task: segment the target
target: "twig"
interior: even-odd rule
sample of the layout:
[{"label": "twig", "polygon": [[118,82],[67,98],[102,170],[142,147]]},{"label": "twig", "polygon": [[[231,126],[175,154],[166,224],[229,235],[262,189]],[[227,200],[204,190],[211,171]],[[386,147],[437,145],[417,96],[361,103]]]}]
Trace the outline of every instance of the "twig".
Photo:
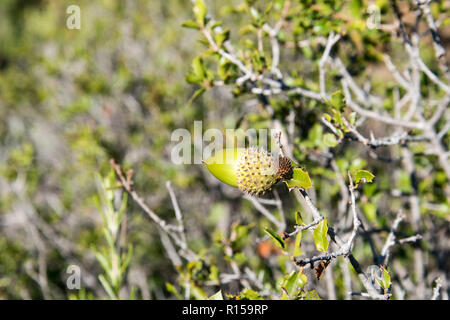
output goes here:
[{"label": "twig", "polygon": [[371,105],[381,105],[383,100],[379,97],[376,97],[369,94],[364,90],[357,85],[353,78],[347,70],[340,58],[337,57],[332,60],[335,67],[336,67],[343,78],[342,79],[356,96],[358,102],[367,107]]},{"label": "twig", "polygon": [[396,240],[395,243],[396,244],[402,244],[410,242],[416,242],[422,239],[423,237],[422,235],[418,234],[416,234],[416,235],[401,239]]},{"label": "twig", "polygon": [[352,298],[351,294],[350,293],[352,289],[352,282],[349,267],[347,261],[344,261],[339,264],[341,271],[343,275],[343,284],[345,289],[346,295],[346,300],[351,300]]},{"label": "twig", "polygon": [[335,284],[333,276],[334,266],[331,262],[329,266],[328,266],[326,271],[325,274],[326,285],[328,294],[328,300],[335,300],[337,299],[336,295],[336,291]]},{"label": "twig", "polygon": [[385,54],[383,56],[385,64],[388,69],[392,74],[397,82],[405,89],[409,91],[410,89],[410,84],[402,75],[392,61],[389,55]]},{"label": "twig", "polygon": [[282,203],[282,202],[278,193],[278,191],[274,190],[273,191],[276,200],[276,204],[277,208],[280,213],[281,219],[281,224],[280,228],[283,232],[286,228],[286,218]]},{"label": "twig", "polygon": [[383,115],[373,111],[364,109],[353,100],[349,91],[347,82],[343,79],[341,79],[341,82],[346,100],[347,105],[352,109],[361,115],[365,117],[374,119],[390,125],[398,126],[407,128],[418,129],[423,130],[426,126],[426,124],[422,122],[418,122],[398,119],[393,118],[387,115]]},{"label": "twig", "polygon": [[280,50],[278,41],[277,37],[280,30],[283,24],[289,8],[290,6],[290,1],[285,1],[281,14],[281,16],[279,20],[272,29],[268,24],[263,24],[263,28],[268,34],[270,38],[272,50],[272,61],[271,70],[273,74],[275,74],[278,79],[282,79],[284,77],[278,67],[280,59]]},{"label": "twig", "polygon": [[371,295],[369,293],[361,292],[350,292],[348,293],[352,296],[359,296],[367,298],[371,298]]},{"label": "twig", "polygon": [[301,226],[296,225],[295,227],[295,231],[291,233],[287,234],[284,235],[283,238],[285,240],[296,235],[296,234],[300,232],[311,228],[314,227],[320,223],[324,218],[323,216],[320,217],[307,225]]},{"label": "twig", "polygon": [[342,224],[338,225],[339,227],[344,226],[345,226],[345,215],[347,211],[348,197],[348,191],[346,186],[345,181],[340,172],[336,162],[334,158],[330,162],[331,167],[335,173],[337,182],[338,182],[340,189],[340,194],[341,198],[339,199],[338,208],[338,221],[342,222]]},{"label": "twig", "polygon": [[440,290],[442,286],[442,282],[441,278],[437,278],[435,281],[435,287],[433,289],[433,294],[431,300],[436,300],[438,299],[440,294]]},{"label": "twig", "polygon": [[273,223],[277,228],[280,232],[284,231],[283,227],[283,223],[278,220],[275,216],[260,203],[257,198],[254,197],[249,195],[244,195],[244,198],[252,202],[252,203],[256,209]]},{"label": "twig", "polygon": [[328,37],[327,43],[325,49],[321,58],[318,63],[319,69],[319,79],[320,89],[320,93],[324,98],[326,95],[325,74],[325,70],[324,68],[329,58],[330,53],[332,48],[337,42],[340,38],[340,34],[335,35],[334,32],[331,32]]},{"label": "twig", "polygon": [[416,4],[422,9],[429,27],[432,36],[436,59],[437,59],[444,74],[446,74],[448,81],[450,81],[450,77],[449,68],[447,61],[445,60],[445,56],[446,52],[444,46],[443,46],[438,32],[437,27],[430,9],[429,5],[431,1],[419,1],[415,0]]},{"label": "twig", "polygon": [[[410,177],[413,190],[413,194],[410,195],[408,199],[410,209],[411,217],[411,223],[414,231],[417,232],[421,229],[421,220],[420,205],[419,198],[417,192],[417,182],[415,169],[413,157],[411,151],[404,147],[402,149],[403,161],[403,165],[406,171]],[[417,293],[420,299],[424,299],[425,292],[424,281],[424,259],[422,251],[420,248],[415,248],[414,253],[414,264],[417,282]]]},{"label": "twig", "polygon": [[121,166],[115,163],[114,159],[110,159],[110,166],[114,169],[122,185],[125,189],[144,212],[148,213],[147,214],[180,248],[180,255],[187,259],[188,261],[192,261],[196,258],[196,254],[189,249],[183,241],[178,233],[180,233],[180,227],[171,225],[157,216],[156,213],[147,206],[142,198],[134,191],[132,187],[133,183],[129,175],[126,179],[122,172]]},{"label": "twig", "polygon": [[170,181],[166,181],[166,188],[168,189],[169,193],[174,209],[177,221],[178,221],[179,227],[179,231],[181,236],[182,244],[183,245],[182,249],[186,249],[187,247],[187,242],[186,238],[185,231],[182,214],[177,201],[175,194],[171,185]]},{"label": "twig", "polygon": [[400,133],[396,133],[391,136],[376,139],[372,133],[370,139],[365,137],[351,124],[348,121],[345,117],[340,117],[349,131],[353,134],[355,139],[359,141],[365,145],[374,149],[383,146],[388,146],[392,145],[403,144],[407,142],[412,142],[429,141],[433,137],[424,135],[420,136],[409,136],[406,132]]},{"label": "twig", "polygon": [[396,219],[394,221],[384,246],[381,252],[381,254],[379,258],[379,263],[385,267],[387,266],[388,261],[389,257],[390,249],[395,243],[395,233],[400,223],[405,217],[402,210],[400,210],[397,215]]}]

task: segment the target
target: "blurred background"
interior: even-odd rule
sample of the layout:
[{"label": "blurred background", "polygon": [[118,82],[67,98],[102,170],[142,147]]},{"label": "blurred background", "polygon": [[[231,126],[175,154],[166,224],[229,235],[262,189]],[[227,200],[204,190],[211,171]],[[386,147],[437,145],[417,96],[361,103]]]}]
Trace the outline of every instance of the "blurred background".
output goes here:
[{"label": "blurred background", "polygon": [[[175,221],[174,210],[166,185],[170,180],[182,212],[190,249],[205,257],[198,273],[208,273],[195,279],[199,291],[190,297],[207,297],[221,288],[234,294],[240,289],[237,283],[218,284],[218,274],[231,270],[215,240],[236,230],[245,234],[239,246],[243,255],[234,257],[240,266],[264,273],[262,281],[272,288],[285,271],[281,266],[286,263],[270,245],[262,248],[263,227],[270,224],[237,189],[225,186],[209,174],[202,165],[174,165],[171,161],[171,133],[178,128],[193,129],[194,120],[203,120],[203,129],[244,127],[272,128],[272,116],[265,113],[259,100],[253,96],[238,95],[226,86],[215,87],[188,104],[198,85],[187,83],[185,77],[191,68],[191,62],[204,48],[197,31],[180,27],[184,20],[192,20],[192,2],[175,0],[153,1],[134,0],[126,1],[76,1],[81,10],[81,30],[68,30],[66,8],[75,1],[25,0],[1,0],[0,5],[0,299],[28,299],[107,298],[108,294],[97,277],[104,271],[95,251],[105,245],[103,217],[96,203],[100,189],[95,177],[109,175],[111,157],[126,169],[133,168],[134,188],[156,214],[169,221]],[[121,296],[142,299],[172,299],[179,295],[182,272],[173,265],[158,229],[141,209],[129,199],[126,209],[126,243],[132,245],[133,251],[121,285]],[[372,168],[377,180],[362,200],[362,212],[373,229],[388,230],[401,203],[384,196],[383,192],[391,187],[408,192],[408,176],[402,171],[397,174],[395,187],[392,182],[392,163],[379,163],[369,157],[365,147],[350,143],[340,153],[343,172],[349,168]],[[429,235],[424,242],[427,286],[438,275],[447,274],[449,266],[449,201],[442,190],[448,187],[448,177],[439,169],[420,187],[426,194],[422,212]],[[320,208],[330,217],[341,197],[331,171],[297,154],[297,160],[307,167],[315,185],[314,200],[320,199]],[[321,150],[322,125],[315,123],[320,106],[310,103],[296,117],[297,150]],[[320,58],[319,51],[314,49],[283,55],[282,70],[307,76],[317,72],[307,59]],[[207,1],[209,13],[226,20],[234,36],[249,17],[230,14],[226,9],[242,1]],[[366,73],[381,83],[386,80],[384,72],[377,73],[376,62],[362,68],[360,64],[370,52],[362,50],[354,58],[355,75]],[[291,226],[299,206],[283,185],[277,187]],[[71,264],[81,268],[81,290],[72,290],[67,287],[67,269]],[[396,250],[403,271],[414,270],[412,246]],[[276,115],[284,119],[289,113],[286,105],[297,103],[294,98],[274,103]],[[370,246],[360,242],[357,255],[365,266],[370,266]],[[326,285],[311,277],[310,286],[327,298]],[[368,122],[368,126],[379,136],[386,132],[383,126]],[[344,296],[340,271],[336,269],[338,297]],[[349,40],[351,51],[365,43],[355,36]],[[447,25],[441,35],[446,47],[449,43],[449,29]],[[433,166],[435,160],[422,157],[422,167]],[[435,56],[430,45],[423,54],[431,59]],[[406,224],[402,233],[410,236],[413,231]],[[393,156],[387,150],[378,155]],[[393,58],[401,62],[401,54]],[[295,68],[288,64],[296,60]]]},{"label": "blurred background", "polygon": [[[74,264],[82,267],[83,284],[102,296],[97,278],[100,268],[90,248],[102,240],[101,227],[102,219],[92,199],[96,193],[95,174],[109,172],[109,158],[136,168],[136,187],[145,195],[149,205],[161,215],[171,214],[172,209],[164,183],[168,179],[180,190],[180,201],[185,209],[205,218],[209,210],[206,188],[201,184],[202,170],[199,165],[188,170],[183,166],[174,166],[170,160],[170,136],[174,128],[191,128],[194,119],[202,119],[208,103],[187,107],[186,103],[194,89],[183,80],[195,53],[195,43],[192,33],[180,26],[191,14],[191,4],[187,1],[76,1],[81,9],[81,30],[69,30],[66,26],[66,9],[73,1],[8,1],[0,2],[0,132],[1,140],[0,163],[0,215],[1,219],[0,298],[66,298],[66,266]],[[133,259],[149,282],[149,291],[161,298],[165,282],[173,271],[166,268],[170,263],[163,254],[157,231],[142,213],[130,209],[129,236],[143,245],[136,248]],[[45,297],[37,280],[43,271],[48,279]],[[188,220],[195,220],[195,216],[187,215]]]}]

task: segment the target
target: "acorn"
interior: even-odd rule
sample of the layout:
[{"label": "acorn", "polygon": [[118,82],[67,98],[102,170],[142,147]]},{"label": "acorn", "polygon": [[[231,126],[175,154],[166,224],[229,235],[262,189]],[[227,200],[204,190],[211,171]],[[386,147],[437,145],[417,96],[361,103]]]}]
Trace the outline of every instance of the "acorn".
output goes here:
[{"label": "acorn", "polygon": [[237,187],[245,193],[252,195],[258,196],[263,194],[270,190],[275,184],[281,180],[288,180],[292,178],[293,171],[291,162],[289,158],[280,156],[277,164],[274,156],[263,148],[253,147],[249,148],[223,149],[204,162],[211,173],[220,180],[232,186]]}]

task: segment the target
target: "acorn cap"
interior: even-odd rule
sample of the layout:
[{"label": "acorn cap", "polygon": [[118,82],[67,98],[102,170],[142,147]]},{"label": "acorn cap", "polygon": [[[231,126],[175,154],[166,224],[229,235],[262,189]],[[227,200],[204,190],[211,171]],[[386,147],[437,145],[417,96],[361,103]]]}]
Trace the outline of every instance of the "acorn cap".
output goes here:
[{"label": "acorn cap", "polygon": [[262,148],[251,147],[246,150],[239,160],[237,168],[237,185],[242,191],[251,195],[258,195],[263,194],[270,189],[278,182],[279,178],[277,171],[276,164],[272,155]]}]

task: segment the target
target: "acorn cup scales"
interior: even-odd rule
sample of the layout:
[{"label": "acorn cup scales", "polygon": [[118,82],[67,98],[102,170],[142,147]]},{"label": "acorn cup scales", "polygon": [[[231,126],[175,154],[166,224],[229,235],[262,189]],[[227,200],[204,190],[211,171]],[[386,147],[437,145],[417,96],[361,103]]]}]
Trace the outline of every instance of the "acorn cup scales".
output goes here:
[{"label": "acorn cup scales", "polygon": [[278,163],[272,154],[262,148],[254,147],[249,148],[225,149],[218,152],[213,156],[204,162],[211,173],[221,181],[238,188],[245,193],[256,196],[261,195],[268,191],[279,181],[292,178],[292,168],[290,159],[285,157],[279,157]]},{"label": "acorn cup scales", "polygon": [[253,195],[257,195],[262,194],[271,189],[275,185],[278,180],[277,168],[275,168],[275,161],[271,154],[261,148],[252,147],[245,150],[245,152],[238,161],[237,170],[237,183],[239,188],[246,193]]}]

